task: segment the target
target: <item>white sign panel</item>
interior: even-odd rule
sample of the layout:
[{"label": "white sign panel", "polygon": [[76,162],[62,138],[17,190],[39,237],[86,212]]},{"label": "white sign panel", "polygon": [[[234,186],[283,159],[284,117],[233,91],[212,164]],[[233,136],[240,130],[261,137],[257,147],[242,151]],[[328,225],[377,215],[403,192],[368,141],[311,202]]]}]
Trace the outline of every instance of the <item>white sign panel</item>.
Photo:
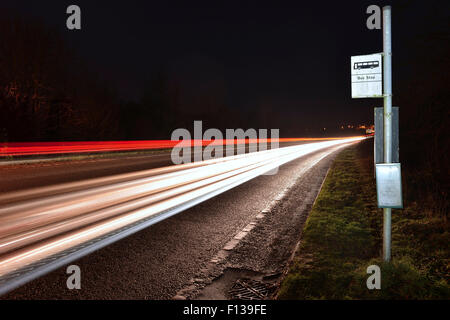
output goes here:
[{"label": "white sign panel", "polygon": [[400,163],[391,163],[387,164],[383,163],[384,164],[376,164],[376,178],[377,190],[378,208],[403,208],[402,197],[401,174],[401,167]]},{"label": "white sign panel", "polygon": [[372,55],[352,56],[351,59],[352,98],[365,98],[382,97],[382,54],[370,54]]}]

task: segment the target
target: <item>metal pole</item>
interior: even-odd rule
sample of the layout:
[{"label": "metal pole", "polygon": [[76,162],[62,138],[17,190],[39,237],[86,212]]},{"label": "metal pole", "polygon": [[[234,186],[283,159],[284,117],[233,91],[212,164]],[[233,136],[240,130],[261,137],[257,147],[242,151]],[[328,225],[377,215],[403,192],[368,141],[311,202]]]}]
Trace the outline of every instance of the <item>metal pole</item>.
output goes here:
[{"label": "metal pole", "polygon": [[[392,63],[391,59],[392,55],[391,46],[391,7],[386,5],[383,9],[383,49],[384,53],[383,76],[384,106],[384,163],[391,163],[392,159]],[[389,262],[391,258],[391,208],[384,208],[383,211],[383,257],[384,261]]]}]

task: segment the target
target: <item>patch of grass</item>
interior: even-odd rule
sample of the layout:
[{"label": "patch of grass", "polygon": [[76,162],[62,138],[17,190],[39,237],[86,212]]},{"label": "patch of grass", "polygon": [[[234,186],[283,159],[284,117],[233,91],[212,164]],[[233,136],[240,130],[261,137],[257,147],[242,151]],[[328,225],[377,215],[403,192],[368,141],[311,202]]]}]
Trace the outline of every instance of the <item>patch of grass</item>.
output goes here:
[{"label": "patch of grass", "polygon": [[[403,210],[394,210],[392,225],[392,245],[393,259],[391,263],[385,263],[381,260],[382,228],[382,211],[376,207],[376,193],[371,152],[373,142],[369,140],[345,150],[339,154],[328,174],[321,191],[305,225],[299,250],[292,266],[282,283],[278,296],[280,299],[450,299],[450,288],[448,283],[449,267],[449,238],[448,225],[444,220],[430,217],[420,213],[414,205],[408,206]],[[369,276],[366,272],[368,265],[378,265],[381,269],[381,290],[367,290],[366,281]]]}]

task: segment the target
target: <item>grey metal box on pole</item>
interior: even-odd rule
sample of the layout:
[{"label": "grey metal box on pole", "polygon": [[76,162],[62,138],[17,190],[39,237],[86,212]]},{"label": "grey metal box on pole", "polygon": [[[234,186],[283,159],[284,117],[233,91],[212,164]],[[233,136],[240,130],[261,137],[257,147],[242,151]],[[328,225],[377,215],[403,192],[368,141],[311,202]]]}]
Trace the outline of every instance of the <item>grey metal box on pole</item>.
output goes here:
[{"label": "grey metal box on pole", "polygon": [[[380,107],[376,107],[374,110],[374,129],[375,133],[374,138],[374,164],[384,163],[384,108]],[[400,162],[399,157],[399,107],[392,107],[392,161],[390,162],[396,163]]]}]

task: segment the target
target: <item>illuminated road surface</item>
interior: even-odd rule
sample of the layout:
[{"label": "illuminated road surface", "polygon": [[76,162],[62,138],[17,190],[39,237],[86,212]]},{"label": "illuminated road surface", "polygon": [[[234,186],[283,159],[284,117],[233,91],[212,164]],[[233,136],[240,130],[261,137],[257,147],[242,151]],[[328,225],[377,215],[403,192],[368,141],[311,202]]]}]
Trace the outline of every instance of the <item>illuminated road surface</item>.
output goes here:
[{"label": "illuminated road surface", "polygon": [[361,140],[362,137],[342,140],[328,141],[288,147],[183,165],[173,166],[136,172],[9,193],[0,196],[0,277],[0,292],[9,290],[70,261],[128,235],[267,172],[288,162],[316,151]]}]

